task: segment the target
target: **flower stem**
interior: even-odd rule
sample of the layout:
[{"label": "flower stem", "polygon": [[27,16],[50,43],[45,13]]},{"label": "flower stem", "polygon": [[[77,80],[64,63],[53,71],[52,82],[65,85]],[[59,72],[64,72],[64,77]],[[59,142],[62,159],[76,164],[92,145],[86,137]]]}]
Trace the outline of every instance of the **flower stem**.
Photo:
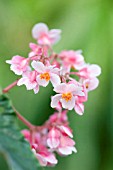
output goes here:
[{"label": "flower stem", "polygon": [[1,91],[4,93],[10,92],[8,91],[13,88],[13,87],[17,85],[18,80],[16,80],[16,81],[12,83]]},{"label": "flower stem", "polygon": [[17,116],[29,129],[34,130],[35,128],[35,126],[33,125],[26,119],[14,108],[14,105],[13,108]]}]

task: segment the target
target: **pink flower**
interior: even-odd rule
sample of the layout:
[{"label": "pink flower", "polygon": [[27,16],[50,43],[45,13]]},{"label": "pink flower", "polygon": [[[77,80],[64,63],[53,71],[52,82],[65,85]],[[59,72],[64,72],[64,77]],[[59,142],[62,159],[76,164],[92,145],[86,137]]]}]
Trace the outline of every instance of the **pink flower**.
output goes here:
[{"label": "pink flower", "polygon": [[58,129],[54,127],[49,131],[47,140],[47,144],[51,149],[56,148],[59,146],[60,142],[60,133]]},{"label": "pink flower", "polygon": [[19,86],[23,85],[24,84],[26,86],[27,90],[32,90],[33,89],[35,94],[38,93],[39,89],[39,86],[36,80],[37,72],[34,70],[35,71],[27,72],[21,76],[23,77],[21,78],[20,78],[17,84]]},{"label": "pink flower", "polygon": [[59,55],[59,59],[60,57],[62,61],[60,61],[64,64],[62,65],[69,70],[71,70],[69,69],[73,67],[78,70],[84,65],[84,58],[81,53],[81,50],[75,51],[71,50],[69,51],[62,51]]},{"label": "pink flower", "polygon": [[49,83],[50,80],[53,86],[55,86],[59,84],[60,84],[60,77],[58,75],[59,69],[57,68],[54,67],[56,66],[53,66],[49,65],[51,66],[46,66],[41,62],[39,62],[33,61],[31,64],[34,69],[38,72],[38,74],[36,78],[37,81],[40,86],[46,87]]},{"label": "pink flower", "polygon": [[88,97],[88,93],[86,89],[85,83],[83,84],[82,85],[83,82],[82,81],[78,82],[75,80],[73,80],[68,83],[71,83],[77,85],[81,87],[82,87],[82,91],[84,94],[84,96],[75,96],[75,105],[74,110],[75,110],[77,114],[82,115],[83,115],[84,111],[84,104],[83,103],[87,101]]},{"label": "pink flower", "polygon": [[18,75],[22,75],[25,71],[29,70],[29,65],[28,67],[29,63],[29,59],[28,59],[17,55],[13,57],[12,60],[6,60],[6,63],[11,64],[10,68],[14,73]]},{"label": "pink flower", "polygon": [[84,65],[84,67],[80,70],[78,70],[80,71],[75,74],[77,75],[81,78],[87,79],[91,79],[100,75],[101,73],[101,69],[98,65],[94,64],[88,65],[90,64],[88,64]]},{"label": "pink flower", "polygon": [[95,77],[94,78],[88,79],[83,79],[79,80],[84,83],[83,84],[85,87],[87,91],[88,92],[93,90],[97,88],[99,84],[99,80]]},{"label": "pink flower", "polygon": [[62,135],[60,139],[60,144],[58,148],[57,147],[57,151],[59,154],[64,156],[72,154],[72,152],[75,152],[76,154],[77,151],[75,147],[74,148],[75,143],[72,139],[67,136],[63,135]]},{"label": "pink flower", "polygon": [[30,47],[32,51],[29,53],[29,57],[33,59],[31,60],[39,60],[42,55],[47,56],[48,49],[45,47],[43,47],[33,43],[30,43],[29,46]]},{"label": "pink flower", "polygon": [[54,86],[54,91],[58,93],[60,93],[52,97],[51,106],[52,108],[56,108],[59,102],[61,102],[63,108],[70,110],[72,110],[74,108],[75,104],[75,97],[76,95],[81,96],[85,95],[84,94],[82,91],[82,87],[76,86],[78,85],[70,84],[62,83],[60,84],[55,87]]},{"label": "pink flower", "polygon": [[58,162],[54,154],[47,149],[43,144],[42,138],[39,137],[41,136],[37,133],[35,133],[34,140],[35,143],[32,144],[31,139],[31,135],[29,130],[22,130],[22,134],[24,135],[25,139],[27,139],[31,146],[33,152],[37,158],[41,166],[53,166],[58,163]]},{"label": "pink flower", "polygon": [[37,40],[40,45],[46,45],[50,46],[58,42],[60,39],[61,30],[57,29],[53,29],[49,31],[49,30],[46,24],[42,23],[39,23],[35,25],[32,30],[32,34],[33,38]]},{"label": "pink flower", "polygon": [[46,148],[42,148],[41,151],[36,153],[36,157],[37,157],[41,166],[53,166],[57,164],[58,162],[58,161],[53,153],[49,152]]}]

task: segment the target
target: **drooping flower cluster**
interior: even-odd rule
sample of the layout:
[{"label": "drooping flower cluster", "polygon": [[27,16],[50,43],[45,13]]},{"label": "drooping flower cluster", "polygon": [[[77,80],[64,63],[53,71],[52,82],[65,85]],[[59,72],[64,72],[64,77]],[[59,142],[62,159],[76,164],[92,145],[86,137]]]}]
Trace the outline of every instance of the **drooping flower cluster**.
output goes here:
[{"label": "drooping flower cluster", "polygon": [[28,55],[28,59],[18,55],[14,56],[11,60],[7,60],[6,62],[11,65],[10,68],[14,73],[21,76],[17,83],[18,86],[25,85],[28,90],[33,90],[35,94],[39,92],[40,86],[46,87],[51,81],[53,89],[56,94],[51,97],[51,107],[57,109],[58,112],[54,113],[49,119],[41,128],[36,131],[32,141],[32,135],[30,131],[26,130],[22,132],[27,140],[29,141],[34,152],[39,161],[42,166],[50,165],[54,165],[58,162],[53,152],[56,152],[61,155],[68,155],[72,153],[72,151],[76,152],[75,146],[74,148],[75,142],[71,139],[73,136],[71,130],[68,125],[67,111],[74,109],[77,114],[82,115],[84,112],[84,104],[88,99],[88,95],[89,91],[96,89],[99,83],[98,77],[101,73],[101,69],[98,65],[94,64],[87,64],[85,61],[81,50],[76,51],[72,50],[67,51],[67,50],[63,51],[58,54],[54,52],[52,46],[57,43],[60,39],[61,35],[61,30],[55,29],[49,30],[46,24],[40,23],[34,26],[32,30],[32,34],[33,38],[37,40],[37,44],[32,43],[28,44],[31,50]]},{"label": "drooping flower cluster", "polygon": [[74,145],[75,145],[75,143],[73,139],[72,131],[68,125],[67,111],[66,111],[59,112],[55,112],[43,126],[39,127],[38,128],[38,132],[37,129],[35,133],[34,134],[34,138],[32,142],[32,135],[29,130],[23,130],[22,132],[24,135],[26,140],[27,140],[30,142],[32,149],[34,152],[39,161],[42,166],[48,166],[46,165],[52,166],[56,164],[57,164],[58,161],[55,156],[54,152],[56,152],[60,155],[65,156],[72,154],[72,152],[74,152],[76,153],[77,151]]}]

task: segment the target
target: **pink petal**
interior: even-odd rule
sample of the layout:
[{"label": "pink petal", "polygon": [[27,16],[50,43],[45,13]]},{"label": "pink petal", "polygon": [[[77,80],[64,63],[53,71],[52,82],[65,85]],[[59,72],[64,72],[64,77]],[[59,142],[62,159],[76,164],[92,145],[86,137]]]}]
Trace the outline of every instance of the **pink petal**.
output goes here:
[{"label": "pink petal", "polygon": [[63,125],[59,127],[61,128],[60,129],[66,133],[69,137],[73,138],[73,134],[71,132],[70,128],[67,127]]},{"label": "pink petal", "polygon": [[55,164],[59,163],[58,162],[54,155],[52,154],[51,154],[47,157],[46,158],[47,162],[48,162],[54,165]]},{"label": "pink petal", "polygon": [[61,94],[56,94],[58,95],[52,96],[51,100],[52,98],[51,103],[51,107],[54,108],[58,106],[59,101],[61,97]]},{"label": "pink petal", "polygon": [[101,70],[100,66],[96,65],[97,64],[92,64],[88,69],[89,72],[91,72],[91,76],[93,77],[98,76],[101,74]]},{"label": "pink petal", "polygon": [[42,62],[32,61],[32,63],[31,64],[34,69],[39,73],[41,73],[45,71],[45,67],[43,63]]},{"label": "pink petal", "polygon": [[47,142],[48,145],[51,149],[56,148],[58,147],[60,142],[58,138],[49,138],[48,137]]},{"label": "pink petal", "polygon": [[53,29],[49,31],[49,38],[51,39],[51,43],[54,44],[58,42],[61,38],[61,34],[60,36],[61,32],[61,30],[57,29]]},{"label": "pink petal", "polygon": [[60,148],[57,150],[63,155],[68,155],[72,154],[72,148],[68,146]]},{"label": "pink petal", "polygon": [[56,74],[52,73],[50,74],[51,78],[51,82],[53,86],[55,86],[59,84],[60,84],[61,81],[59,76]]},{"label": "pink petal", "polygon": [[23,72],[22,69],[18,69],[17,65],[14,65],[14,64],[10,66],[10,69],[17,75],[22,75]]},{"label": "pink petal", "polygon": [[66,83],[62,83],[54,87],[54,91],[58,93],[63,93],[67,92],[66,89],[67,86]]},{"label": "pink petal", "polygon": [[96,78],[92,78],[94,79],[91,79],[88,85],[89,87],[88,86],[88,91],[91,91],[97,88],[99,84],[99,80]]},{"label": "pink petal", "polygon": [[34,26],[32,30],[32,35],[34,39],[38,39],[42,34],[47,34],[48,32],[48,28],[46,24],[42,23],[39,23],[35,25]]},{"label": "pink petal", "polygon": [[37,94],[39,91],[39,85],[35,85],[37,86],[33,89],[35,94]]},{"label": "pink petal", "polygon": [[83,115],[84,111],[84,105],[81,103],[76,103],[75,108],[74,108],[77,114],[82,115]]},{"label": "pink petal", "polygon": [[20,86],[24,84],[26,84],[24,83],[28,80],[27,79],[26,77],[22,77],[22,78],[18,80],[17,85]]}]

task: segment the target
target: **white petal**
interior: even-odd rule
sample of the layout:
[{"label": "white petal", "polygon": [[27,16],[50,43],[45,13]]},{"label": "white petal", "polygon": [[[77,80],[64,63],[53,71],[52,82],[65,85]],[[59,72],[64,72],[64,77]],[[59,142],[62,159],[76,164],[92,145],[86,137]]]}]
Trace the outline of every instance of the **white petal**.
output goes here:
[{"label": "white petal", "polygon": [[45,67],[43,63],[42,62],[32,61],[31,66],[39,73],[41,73],[45,71]]},{"label": "white petal", "polygon": [[26,77],[22,77],[22,78],[18,80],[17,85],[20,86],[26,83],[27,79]]},{"label": "white petal", "polygon": [[62,83],[54,87],[54,91],[58,93],[64,93],[68,91],[66,91],[67,85],[66,83]]},{"label": "white petal", "polygon": [[72,154],[72,150],[71,147],[70,147],[66,146],[68,147],[63,147],[58,149],[59,152],[64,155],[68,155]]},{"label": "white petal", "polygon": [[76,105],[75,103],[75,108],[74,108],[77,114],[82,115],[83,115],[84,111],[84,105],[81,103],[77,103]]},{"label": "white petal", "polygon": [[37,157],[41,166],[46,166],[47,165],[47,161],[42,155],[38,154],[36,154]]},{"label": "white petal", "polygon": [[67,87],[67,92],[74,92],[82,90],[82,87],[78,86],[74,84],[68,84]]},{"label": "white petal", "polygon": [[74,108],[75,104],[75,97],[71,97],[73,98],[71,100],[67,101],[64,99],[62,99],[60,100],[62,104],[62,107],[66,109],[71,110]]},{"label": "white petal", "polygon": [[39,85],[35,85],[37,86],[33,89],[35,94],[37,94],[39,91]]},{"label": "white petal", "polygon": [[60,84],[61,81],[59,76],[56,74],[52,73],[50,74],[51,78],[51,82],[54,87],[59,84]]},{"label": "white petal", "polygon": [[58,103],[61,97],[61,94],[57,94],[57,95],[51,97],[52,101],[51,99],[51,107],[54,108],[58,106]]},{"label": "white petal", "polygon": [[62,125],[61,127],[60,125],[60,129],[64,131],[69,137],[73,138],[73,135],[68,127]]},{"label": "white petal", "polygon": [[56,148],[58,147],[60,142],[59,139],[55,138],[57,139],[53,138],[49,138],[48,140],[47,138],[47,143],[48,145],[51,149]]},{"label": "white petal", "polygon": [[42,34],[47,33],[48,33],[48,28],[46,24],[42,23],[39,23],[35,25],[34,26],[32,30],[32,35],[34,39],[38,39]]},{"label": "white petal", "polygon": [[28,79],[28,82],[27,80],[25,84],[27,89],[27,90],[31,90],[35,88],[37,84],[36,82],[30,82]]},{"label": "white petal", "polygon": [[12,64],[12,60],[6,60],[6,63],[11,64]]},{"label": "white petal", "polygon": [[96,78],[94,78],[90,80],[88,86],[88,91],[91,91],[97,88],[99,84],[99,80]]},{"label": "white petal", "polygon": [[61,38],[61,37],[60,33],[61,35],[61,30],[57,29],[51,29],[53,30],[49,31],[49,36],[51,40],[52,44],[56,44]]},{"label": "white petal", "polygon": [[16,75],[22,75],[23,71],[20,69],[18,69],[16,65],[11,65],[10,68]]},{"label": "white petal", "polygon": [[54,155],[52,154],[47,157],[46,158],[47,162],[51,163],[52,164],[57,164],[58,162]]},{"label": "white petal", "polygon": [[100,66],[96,65],[97,64],[92,64],[88,69],[89,72],[91,72],[91,76],[93,77],[98,76],[101,74],[101,70]]},{"label": "white petal", "polygon": [[44,80],[46,79],[41,79],[39,74],[36,78],[37,81],[40,86],[46,87],[49,83],[49,81]]}]

